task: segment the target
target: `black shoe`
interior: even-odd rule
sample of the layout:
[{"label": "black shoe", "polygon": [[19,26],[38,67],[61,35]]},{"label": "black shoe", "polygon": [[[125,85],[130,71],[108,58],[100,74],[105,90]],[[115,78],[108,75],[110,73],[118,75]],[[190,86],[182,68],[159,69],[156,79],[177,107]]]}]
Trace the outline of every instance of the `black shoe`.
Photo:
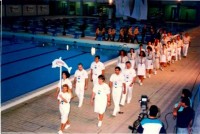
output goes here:
[{"label": "black shoe", "polygon": [[119,114],[123,114],[125,112],[120,112],[122,111],[118,112]]}]

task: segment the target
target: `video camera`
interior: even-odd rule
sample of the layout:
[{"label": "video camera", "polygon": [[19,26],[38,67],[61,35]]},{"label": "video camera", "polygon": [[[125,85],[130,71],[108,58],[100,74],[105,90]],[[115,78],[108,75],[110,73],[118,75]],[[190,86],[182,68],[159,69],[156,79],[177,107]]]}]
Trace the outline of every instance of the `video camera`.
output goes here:
[{"label": "video camera", "polygon": [[137,130],[139,126],[142,119],[148,116],[148,104],[149,100],[147,96],[148,95],[142,95],[140,101],[139,99],[141,110],[140,114],[138,115],[138,119],[133,122],[133,125],[128,127],[131,131],[132,129],[132,133],[137,133]]}]

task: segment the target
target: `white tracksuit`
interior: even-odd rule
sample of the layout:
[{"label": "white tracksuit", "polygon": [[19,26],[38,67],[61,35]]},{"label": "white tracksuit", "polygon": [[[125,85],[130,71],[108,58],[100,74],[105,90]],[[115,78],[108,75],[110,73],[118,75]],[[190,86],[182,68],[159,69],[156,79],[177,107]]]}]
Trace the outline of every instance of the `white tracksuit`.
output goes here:
[{"label": "white tracksuit", "polygon": [[125,83],[123,74],[121,72],[119,75],[115,74],[112,74],[110,78],[110,82],[111,82],[113,83],[112,88],[112,95],[114,104],[114,108],[113,115],[116,116],[117,112],[121,111],[120,110],[120,106],[119,106],[122,93],[123,87],[123,83]]},{"label": "white tracksuit", "polygon": [[76,81],[76,85],[75,92],[77,96],[79,99],[79,107],[81,107],[83,102],[84,96],[85,81],[86,78],[87,80],[88,76],[87,72],[83,69],[84,70],[79,71],[81,70],[76,70],[75,75]]}]

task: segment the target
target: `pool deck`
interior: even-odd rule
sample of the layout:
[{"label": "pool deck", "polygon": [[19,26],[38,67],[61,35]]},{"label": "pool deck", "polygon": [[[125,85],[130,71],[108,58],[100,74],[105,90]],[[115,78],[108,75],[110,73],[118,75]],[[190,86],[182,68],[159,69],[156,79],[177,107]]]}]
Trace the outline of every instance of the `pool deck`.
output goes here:
[{"label": "pool deck", "polygon": [[[195,89],[200,83],[200,79],[199,75],[200,71],[200,47],[199,43],[200,39],[200,27],[197,27],[188,31],[192,38],[192,43],[189,49],[188,57],[181,60],[169,66],[162,71],[158,71],[158,74],[144,80],[143,86],[139,86],[136,82],[133,91],[133,98],[130,104],[127,104],[120,109],[125,113],[112,118],[113,104],[107,109],[105,114],[102,127],[100,128],[97,127],[97,114],[93,112],[93,107],[90,103],[90,98],[92,91],[92,84],[93,83],[89,82],[89,87],[85,94],[84,104],[82,108],[78,108],[78,99],[76,98],[73,99],[71,105],[71,111],[69,116],[71,124],[71,127],[67,130],[65,130],[65,133],[128,133],[132,132],[128,129],[128,125],[130,125],[136,120],[138,115],[140,111],[140,105],[138,101],[142,95],[147,95],[150,99],[149,106],[153,104],[157,105],[161,111],[161,115],[160,119],[165,123],[164,117],[167,113],[171,112],[175,103],[180,97],[180,93],[183,88]],[[5,133],[15,132],[46,133],[55,133],[59,130],[60,122],[60,115],[54,91],[53,90],[45,94],[37,97],[21,105],[1,113],[1,131]],[[114,71],[115,63],[114,63],[106,67],[105,73],[107,83],[109,80],[110,76]],[[172,115],[169,115],[167,119],[169,123],[168,132],[172,134],[175,123],[176,122],[172,119]]]}]

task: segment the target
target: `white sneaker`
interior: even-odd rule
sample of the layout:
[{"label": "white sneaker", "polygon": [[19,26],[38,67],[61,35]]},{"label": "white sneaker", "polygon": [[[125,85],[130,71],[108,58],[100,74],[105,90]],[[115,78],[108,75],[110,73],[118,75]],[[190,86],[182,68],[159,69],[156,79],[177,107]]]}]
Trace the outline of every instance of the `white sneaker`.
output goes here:
[{"label": "white sneaker", "polygon": [[83,106],[82,105],[78,105],[79,108]]},{"label": "white sneaker", "polygon": [[141,82],[140,85],[141,86],[144,84]]},{"label": "white sneaker", "polygon": [[149,73],[148,78],[151,78],[151,75]]},{"label": "white sneaker", "polygon": [[140,85],[141,80],[139,78],[138,82]]},{"label": "white sneaker", "polygon": [[58,134],[62,134],[64,133],[60,130],[59,129]]},{"label": "white sneaker", "polygon": [[70,127],[70,123],[69,125],[67,125],[66,124],[65,129],[68,129]]},{"label": "white sneaker", "polygon": [[101,127],[102,125],[102,121],[99,121],[98,123],[98,127]]},{"label": "white sneaker", "polygon": [[155,76],[157,73],[157,71],[155,71],[154,74]]},{"label": "white sneaker", "polygon": [[114,114],[113,112],[112,116],[116,117],[116,113]]},{"label": "white sneaker", "polygon": [[144,75],[144,79],[146,79],[146,75]]}]

